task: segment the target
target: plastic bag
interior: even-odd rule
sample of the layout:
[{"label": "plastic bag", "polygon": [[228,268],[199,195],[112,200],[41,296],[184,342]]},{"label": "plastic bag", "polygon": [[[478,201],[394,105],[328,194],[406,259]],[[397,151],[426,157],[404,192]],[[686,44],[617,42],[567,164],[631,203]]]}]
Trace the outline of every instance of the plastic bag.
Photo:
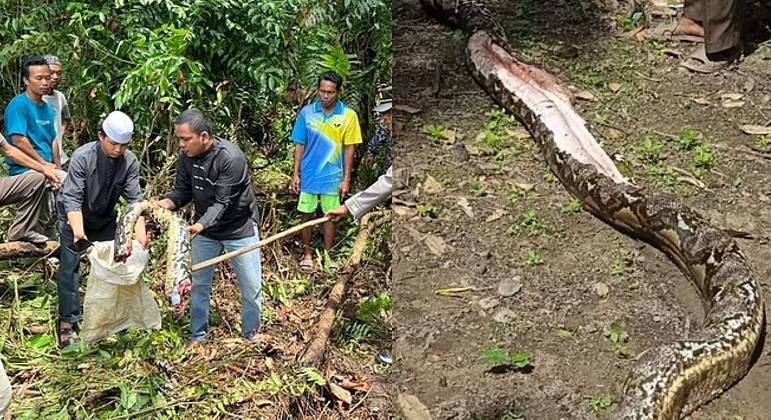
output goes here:
[{"label": "plastic bag", "polygon": [[125,263],[114,263],[113,258],[113,241],[94,242],[89,255],[91,266],[84,303],[84,321],[81,331],[81,338],[86,342],[94,342],[126,329],[135,328],[161,329],[161,317],[159,307],[150,291],[140,278],[149,260],[149,254],[137,241],[133,241],[133,252]]},{"label": "plastic bag", "polygon": [[3,366],[2,361],[0,361],[0,417],[3,417],[9,406],[11,401],[12,393],[11,385]]}]

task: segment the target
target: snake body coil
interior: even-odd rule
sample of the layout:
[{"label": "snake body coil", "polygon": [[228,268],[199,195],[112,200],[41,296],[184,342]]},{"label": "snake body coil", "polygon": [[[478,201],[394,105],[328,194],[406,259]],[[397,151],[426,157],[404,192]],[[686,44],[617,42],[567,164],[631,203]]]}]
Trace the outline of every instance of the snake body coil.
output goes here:
[{"label": "snake body coil", "polygon": [[[149,214],[165,228],[165,235],[167,243],[166,254],[166,271],[164,283],[164,288],[168,294],[172,296],[184,289],[188,289],[191,283],[191,271],[192,265],[190,239],[185,222],[174,213],[162,208],[152,210],[149,202],[145,201],[129,205],[128,209],[121,216],[119,220],[115,238],[114,257],[116,261],[124,260],[128,255],[128,244],[133,240],[134,232],[134,227],[139,217],[143,214]],[[179,302],[173,302],[175,305]]]},{"label": "snake body coil", "polygon": [[668,195],[647,193],[624,177],[594,139],[583,120],[571,106],[569,96],[552,76],[539,68],[516,60],[501,28],[490,11],[482,3],[471,0],[421,0],[424,8],[445,22],[464,29],[469,35],[466,48],[468,66],[479,84],[497,101],[525,125],[538,145],[544,158],[566,189],[582,201],[585,209],[618,230],[646,241],[666,254],[693,283],[700,293],[706,314],[702,327],[684,339],[646,350],[635,364],[624,386],[624,399],[619,417],[631,419],[677,419],[714,398],[738,381],[750,368],[755,350],[764,331],[765,313],[760,290],[747,261],[734,240],[722,230],[711,225],[694,211]]}]

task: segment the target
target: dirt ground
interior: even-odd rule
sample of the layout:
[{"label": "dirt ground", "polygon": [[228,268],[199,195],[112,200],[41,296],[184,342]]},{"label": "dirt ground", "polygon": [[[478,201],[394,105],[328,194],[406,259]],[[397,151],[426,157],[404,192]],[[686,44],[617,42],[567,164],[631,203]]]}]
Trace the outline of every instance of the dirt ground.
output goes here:
[{"label": "dirt ground", "polygon": [[[404,396],[413,395],[438,419],[505,419],[612,418],[617,414],[623,383],[636,355],[649,347],[687,336],[704,315],[694,288],[659,251],[619,233],[581,210],[551,174],[522,128],[489,111],[498,108],[475,83],[462,63],[461,36],[425,15],[415,0],[394,1],[395,102],[416,109],[397,113],[393,285],[397,331],[392,372],[394,411],[403,416]],[[767,125],[771,108],[771,48],[763,43],[770,37],[762,22],[749,21],[750,54],[738,68],[709,76],[689,74],[667,50],[688,51],[687,45],[642,42],[634,37],[637,15],[620,1],[540,1],[497,2],[495,8],[516,50],[582,92],[575,106],[605,149],[639,185],[673,193],[718,225],[753,235],[737,241],[751,263],[768,303],[770,297],[771,250],[767,244],[771,229],[771,163],[761,151],[769,140],[741,132],[740,125]],[[692,415],[694,419],[771,419],[771,400],[760,395],[771,387],[771,361],[767,345],[747,376],[727,392]],[[495,369],[482,357],[494,348],[530,354],[530,366],[524,369]],[[764,20],[765,12],[752,3],[748,15]],[[435,292],[452,287],[468,287],[447,297]],[[484,134],[485,130],[504,133],[501,138]]]}]

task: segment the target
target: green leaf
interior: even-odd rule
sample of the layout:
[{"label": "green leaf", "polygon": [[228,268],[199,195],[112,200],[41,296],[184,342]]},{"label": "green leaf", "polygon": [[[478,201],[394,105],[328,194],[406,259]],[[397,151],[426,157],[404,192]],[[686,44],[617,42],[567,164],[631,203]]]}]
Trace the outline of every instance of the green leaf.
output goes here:
[{"label": "green leaf", "polygon": [[319,386],[325,386],[327,382],[325,378],[313,367],[306,367],[302,369],[302,374],[307,378],[309,382],[313,383]]},{"label": "green leaf", "polygon": [[485,351],[482,355],[483,360],[487,363],[494,366],[510,364],[511,358],[509,351],[501,348],[496,347],[492,349]]}]

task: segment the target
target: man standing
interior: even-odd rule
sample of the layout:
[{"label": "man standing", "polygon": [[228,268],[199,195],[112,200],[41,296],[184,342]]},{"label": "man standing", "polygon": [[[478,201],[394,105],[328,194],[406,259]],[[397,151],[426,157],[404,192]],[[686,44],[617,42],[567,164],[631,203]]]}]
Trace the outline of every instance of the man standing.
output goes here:
[{"label": "man standing", "polygon": [[[115,237],[117,212],[116,205],[122,195],[130,204],[143,200],[139,179],[140,166],[134,154],[127,149],[133,135],[133,122],[127,115],[119,111],[112,111],[102,123],[98,141],[92,142],[79,147],[72,156],[63,188],[57,198],[61,237],[61,258],[58,276],[59,323],[58,328],[60,346],[65,347],[79,341],[75,329],[81,318],[79,272],[80,256],[90,241],[112,241]],[[145,228],[142,217],[135,229],[136,238],[144,247],[147,243]]]},{"label": "man standing", "polygon": [[[251,184],[251,173],[246,157],[236,145],[224,139],[214,136],[212,124],[198,109],[187,109],[176,119],[174,128],[181,150],[173,190],[162,200],[154,202],[155,206],[177,211],[193,201],[195,223],[188,227],[192,240],[193,264],[215,258],[222,253],[237,250],[259,242],[257,207]],[[237,277],[241,295],[242,334],[248,342],[258,342],[261,317],[261,300],[262,280],[260,251],[254,251],[235,257],[232,261]],[[196,343],[205,342],[207,334],[214,267],[209,267],[193,273],[191,299],[191,342]]]},{"label": "man standing", "polygon": [[45,55],[44,58],[49,66],[51,76],[48,93],[41,98],[54,109],[56,135],[55,142],[60,158],[61,165],[63,166],[67,163],[68,158],[63,148],[63,138],[68,129],[71,122],[71,117],[68,105],[67,99],[61,91],[57,90],[63,78],[63,72],[61,60],[57,57],[53,55]]},{"label": "man standing", "polygon": [[57,187],[61,185],[63,179],[60,172],[56,170],[52,164],[41,164],[8,143],[4,137],[0,134],[0,152],[18,165],[33,169],[20,175],[0,178],[0,206],[16,204],[17,208],[16,217],[10,227],[7,237],[9,241],[24,241],[39,245],[44,245],[48,238],[34,230],[38,223],[43,198],[46,185],[46,180]]},{"label": "man standing", "polygon": [[[355,145],[363,142],[357,113],[337,98],[342,85],[342,78],[336,72],[325,72],[318,80],[318,92],[320,99],[304,107],[299,114],[291,136],[292,140],[296,143],[294,158],[294,174],[291,187],[299,196],[298,211],[303,214],[303,221],[311,221],[319,206],[325,214],[340,205],[340,196],[344,197],[349,193]],[[313,250],[311,246],[311,227],[301,231],[304,247],[304,257],[299,266],[305,271],[311,271],[313,267]],[[334,241],[335,223],[331,221],[324,224],[324,247],[327,252],[332,248]]]}]

